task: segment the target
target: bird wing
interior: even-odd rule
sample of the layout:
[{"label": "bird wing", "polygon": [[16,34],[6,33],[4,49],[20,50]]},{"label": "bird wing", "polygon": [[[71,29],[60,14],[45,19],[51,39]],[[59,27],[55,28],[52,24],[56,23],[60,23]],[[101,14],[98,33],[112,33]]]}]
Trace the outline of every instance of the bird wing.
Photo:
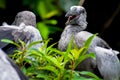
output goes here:
[{"label": "bird wing", "polygon": [[14,64],[12,60],[0,49],[0,80],[29,80],[27,78],[22,72],[16,64]]},{"label": "bird wing", "polygon": [[[24,31],[25,25],[21,24],[20,26],[16,26],[10,25],[0,26],[0,40],[5,39],[14,40],[12,41],[18,42],[19,38],[20,39],[26,42],[30,39],[32,35],[31,35],[29,31],[25,31],[25,29]],[[0,41],[0,48],[2,48],[6,46],[7,44],[8,46],[8,43],[4,43]]]},{"label": "bird wing", "polygon": [[5,39],[14,40],[14,38],[12,34],[12,33],[15,29],[7,27],[0,26],[0,48],[2,48],[8,44],[6,43],[1,42],[2,39]]},{"label": "bird wing", "polygon": [[[24,30],[26,33],[27,31],[26,38],[27,44],[31,43],[32,42],[38,41],[42,41],[42,37],[39,31],[39,30],[32,26],[26,26]],[[37,49],[41,47],[44,43],[42,42],[38,44],[32,46],[32,48],[36,48]]]},{"label": "bird wing", "polygon": [[[82,31],[78,33],[75,35],[75,40],[79,48],[83,47],[84,43],[88,40],[87,39],[93,35],[92,33],[86,31]],[[103,40],[97,36],[95,36],[91,43],[91,44],[88,50],[88,53],[93,52],[95,53],[95,47],[97,46],[106,48],[105,47],[108,49],[111,49],[107,43]],[[96,66],[96,61],[94,60],[93,59],[91,64],[94,66]]]},{"label": "bird wing", "polygon": [[116,54],[115,55],[113,51],[115,51],[111,49],[107,49],[100,47],[95,47],[96,59],[98,68],[100,72],[104,79],[105,80],[119,80],[120,76],[119,73],[120,75],[120,65],[119,60]]},{"label": "bird wing", "polygon": [[[79,45],[80,47],[82,43],[83,44],[84,44],[85,40],[86,42],[88,38],[94,34],[91,33],[86,31],[82,31],[80,32],[75,35],[77,43],[77,44],[81,44]],[[95,36],[95,37],[91,43],[91,47],[100,46],[98,47],[103,47],[109,49],[110,49],[110,47],[104,40],[97,36]],[[81,41],[82,41],[82,42],[81,43]],[[83,46],[83,45],[82,45],[82,46]]]}]

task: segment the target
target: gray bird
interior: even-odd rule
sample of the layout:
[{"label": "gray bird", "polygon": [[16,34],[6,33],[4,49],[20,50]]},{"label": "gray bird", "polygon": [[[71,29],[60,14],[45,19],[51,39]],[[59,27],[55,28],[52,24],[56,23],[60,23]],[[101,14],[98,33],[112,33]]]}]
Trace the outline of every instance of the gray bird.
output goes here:
[{"label": "gray bird", "polygon": [[114,52],[114,51],[110,49],[106,49],[101,47],[95,47],[96,56],[96,60],[98,68],[100,72],[103,77],[104,80],[120,80],[120,66],[119,59],[117,57],[117,53],[120,53],[118,52]]},{"label": "gray bird", "polygon": [[22,72],[16,64],[14,64],[12,60],[0,49],[0,80],[28,80],[28,79]]},{"label": "gray bird", "polygon": [[[6,25],[6,24],[2,26],[0,26],[0,40],[6,38],[4,39],[8,39],[12,40],[16,42],[18,42],[19,39],[24,40],[22,41],[26,42],[27,45],[32,42],[35,41],[42,41],[42,37],[41,37],[40,33],[36,27],[36,17],[34,13],[30,11],[24,11],[17,13],[17,14],[15,18],[15,20],[12,25]],[[10,44],[5,43],[1,42],[0,43],[0,48],[1,48],[7,53],[13,53],[13,52],[16,48],[16,47]],[[36,45],[32,46],[35,48],[39,48],[44,44],[42,43]]]},{"label": "gray bird", "polygon": [[[74,42],[77,44],[78,48],[81,48],[84,44],[87,39],[91,36],[93,35],[93,34],[86,31],[82,31],[86,29],[87,25],[86,17],[87,17],[85,8],[81,6],[73,6],[69,8],[71,9],[66,13],[65,17],[68,17],[68,19],[66,23],[66,26],[61,35],[61,37],[58,44],[58,49],[62,50],[60,51],[65,51],[72,37],[73,35],[74,37]],[[95,69],[98,68],[100,72],[102,72],[101,71],[100,67],[99,69],[98,66],[102,66],[104,65],[100,65],[96,64],[99,63],[99,62],[90,58],[88,58],[78,65],[77,70],[84,71],[82,70],[92,71],[90,72],[95,72]],[[95,48],[98,47],[104,48],[109,50],[110,49],[111,49],[111,53],[116,53],[116,51],[112,50],[110,46],[102,39],[100,37],[96,36],[93,40],[88,50],[88,53],[93,52],[96,54],[97,54],[97,50],[96,52]],[[101,77],[105,77],[107,76],[103,75],[102,74],[105,74],[103,73],[100,74],[103,76]],[[107,55],[105,58],[109,58]],[[101,60],[104,57],[100,57]],[[102,70],[104,70],[107,68],[103,68]],[[117,57],[116,55],[116,59],[118,59]],[[109,66],[113,66],[115,65],[111,65]],[[120,63],[115,64],[117,65]],[[114,70],[115,69],[111,70],[114,71]],[[105,63],[104,66],[106,65]],[[104,53],[104,50],[103,51]]]}]

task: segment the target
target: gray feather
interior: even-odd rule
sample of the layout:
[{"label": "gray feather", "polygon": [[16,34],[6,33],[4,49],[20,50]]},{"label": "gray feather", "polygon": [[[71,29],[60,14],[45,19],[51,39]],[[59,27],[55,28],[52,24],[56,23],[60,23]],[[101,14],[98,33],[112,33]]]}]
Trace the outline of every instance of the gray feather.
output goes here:
[{"label": "gray feather", "polygon": [[[86,16],[86,12],[84,8],[85,7],[79,6],[72,6],[68,12],[67,11],[66,15],[68,18],[67,23],[66,21],[66,26],[61,35],[61,37],[58,44],[58,49],[60,49],[62,51],[66,51],[66,49],[73,35],[74,37],[74,42],[76,42],[76,43],[79,49],[80,48],[84,45],[84,44],[87,39],[91,36],[93,35],[93,34],[86,31],[82,31],[86,29],[87,25]],[[85,60],[80,64],[78,64],[80,65],[76,68],[81,71],[84,70],[86,70],[94,72],[95,68],[96,68],[100,65],[96,64],[99,63],[99,59],[98,58],[97,61],[90,58],[89,58]],[[97,54],[97,51],[94,49],[97,47],[105,48],[106,49],[111,49],[111,48],[104,40],[97,36],[93,39],[93,40],[88,50],[88,54],[90,52],[95,52],[93,53]],[[108,56],[104,56],[104,58],[108,58],[110,57]],[[106,76],[103,76],[105,74],[100,73],[102,74],[103,78],[104,77]],[[103,57],[98,56],[100,57],[100,59],[103,59]],[[100,72],[101,72],[101,69],[98,68]],[[115,55],[116,59],[118,59],[117,55],[116,57]],[[114,52],[117,52],[113,50],[111,50]],[[115,64],[118,65],[119,65],[119,63]],[[111,70],[114,71],[114,68]],[[103,53],[104,55],[104,50]],[[108,65],[111,66],[113,65]],[[105,66],[104,69],[105,71]],[[117,66],[116,68],[118,68]]]},{"label": "gray feather", "polygon": [[0,49],[0,80],[29,80],[27,78],[21,71],[18,67],[18,66],[14,64],[10,58]]},{"label": "gray feather", "polygon": [[18,13],[17,14],[13,23],[11,24],[14,25],[18,26],[22,23],[24,23],[26,25],[30,25],[36,27],[36,17],[34,13],[30,11],[22,11]]},{"label": "gray feather", "polygon": [[95,47],[95,50],[97,59],[96,62],[97,60],[98,69],[99,69],[102,76],[103,76],[104,80],[120,80],[120,66],[119,59],[117,57],[116,53],[114,53],[114,51],[110,49],[106,49],[101,47]]},{"label": "gray feather", "polygon": [[[21,12],[20,12],[16,15],[15,20],[12,25],[9,25],[5,24],[2,26],[0,26],[0,40],[6,38],[12,40],[16,42],[18,42],[19,38],[20,39],[26,43],[27,45],[32,42],[40,40],[38,41],[42,41],[42,38],[39,31],[37,30],[36,25],[36,17],[34,13],[29,11],[23,11]],[[4,48],[5,51],[6,47],[8,44],[0,42],[0,48]],[[38,48],[42,46],[44,44],[42,43],[39,44],[32,47],[37,48]],[[10,51],[13,46],[11,46],[10,49],[6,50],[9,51]],[[6,53],[8,53],[7,51]]]}]

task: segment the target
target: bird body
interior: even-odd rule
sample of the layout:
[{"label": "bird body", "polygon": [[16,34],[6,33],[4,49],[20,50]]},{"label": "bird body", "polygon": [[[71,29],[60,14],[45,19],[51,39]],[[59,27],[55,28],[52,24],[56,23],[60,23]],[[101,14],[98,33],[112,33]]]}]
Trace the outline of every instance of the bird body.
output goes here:
[{"label": "bird body", "polygon": [[[31,36],[30,40],[29,38],[27,39],[29,39],[27,43],[27,45],[31,43],[31,42],[38,41],[42,41],[42,38],[38,29],[37,29],[32,26],[25,26],[25,24],[23,24],[25,27],[23,30],[26,32],[32,33]],[[33,48],[37,48],[36,49],[40,48],[43,44],[43,42],[36,45],[33,45]],[[26,35],[27,36],[30,34]]]},{"label": "bird body", "polygon": [[[14,39],[17,43],[18,38],[23,40],[24,41],[28,43],[26,44],[28,44],[35,41],[42,41],[42,38],[39,32],[39,30],[34,27],[30,25],[28,25],[28,26],[23,23],[22,22],[19,26],[19,27],[14,25],[10,25],[0,26],[0,32],[4,31],[2,32],[6,31],[7,31],[7,32],[11,30],[11,33],[8,34],[11,34],[12,37],[14,37]],[[33,47],[36,48],[36,49],[42,46],[44,44],[42,43],[40,44],[38,44]],[[5,38],[1,36],[3,35],[0,35],[0,38],[3,38]],[[0,43],[0,48],[2,48],[2,46]],[[19,37],[18,34],[21,33],[21,34]]]},{"label": "bird body", "polygon": [[14,64],[12,60],[0,49],[0,80],[29,80],[27,78],[18,67],[18,66]]},{"label": "bird body", "polygon": [[107,49],[100,47],[95,47],[97,65],[100,72],[104,79],[105,80],[120,80],[120,63],[118,57],[117,59],[117,54],[114,54],[116,53],[111,50],[112,49]]},{"label": "bird body", "polygon": [[[61,37],[58,44],[58,49],[62,50],[60,51],[65,51],[69,43],[72,38],[73,35],[74,37],[74,41],[77,45],[79,49],[80,48],[84,45],[85,42],[92,34],[88,32],[84,31],[83,30],[87,27],[86,14],[86,12],[84,8],[80,6],[73,6],[69,9],[71,10],[67,12],[65,16],[69,17],[68,18],[67,23],[66,21],[66,26],[61,35]],[[96,63],[95,60],[94,60],[90,58],[89,58],[85,60],[80,64],[79,63],[78,67],[75,69],[80,70],[82,71],[83,70],[92,71],[93,73],[93,69],[96,67]],[[85,36],[84,33],[84,32],[87,34],[89,35],[86,35]],[[82,36],[84,35],[84,36],[84,37]]]},{"label": "bird body", "polygon": [[[42,41],[42,38],[39,31],[36,27],[36,16],[30,11],[23,11],[21,12],[20,12],[16,15],[15,20],[12,25],[9,25],[5,23],[1,26],[0,27],[0,40],[4,39],[8,39],[13,41],[17,43],[18,43],[19,39],[20,39],[26,43],[27,45],[25,46],[28,46],[31,42],[38,41]],[[13,63],[13,61],[5,54],[14,53],[14,50],[18,49],[17,48],[16,46],[8,43],[4,43],[0,41],[0,80],[29,80],[26,77],[21,71],[17,65]],[[38,43],[40,44],[33,45],[32,48],[36,48],[37,49],[41,47],[44,43]],[[3,49],[4,51],[4,52],[2,51]],[[27,57],[30,58],[32,57]]]},{"label": "bird body", "polygon": [[[66,51],[67,47],[69,43],[72,38],[73,35],[74,37],[74,41],[72,42],[75,42],[77,44],[78,48],[84,47],[83,46],[85,42],[86,42],[89,37],[93,35],[92,33],[85,31],[84,30],[86,29],[87,25],[86,16],[87,18],[86,13],[86,12],[84,8],[85,7],[79,6],[72,6],[68,12],[67,12],[65,16],[69,18],[68,19],[66,23],[66,26],[61,35],[61,37],[58,44],[58,49],[62,51]],[[88,50],[88,53],[92,52],[94,53],[98,56],[96,60],[94,60],[91,58],[89,58],[83,61],[78,65],[76,69],[80,71],[90,71],[95,73],[95,69],[98,68],[99,71],[104,79],[106,80],[110,80],[108,79],[107,78],[107,74],[109,74],[109,72],[111,72],[115,70],[116,71],[112,73],[116,73],[116,74],[120,72],[119,70],[117,72],[117,70],[120,67],[115,67],[114,66],[119,65],[120,65],[120,63],[117,62],[116,65],[111,65],[115,63],[111,62],[111,63],[113,63],[108,66],[113,66],[113,67],[113,68],[110,68],[105,64],[107,61],[105,63],[101,64],[99,64],[99,61],[104,60],[104,59],[109,61],[108,62],[112,61],[108,59],[109,57],[110,56],[105,56],[103,57],[98,55],[101,52],[102,54],[106,53],[104,52],[105,50],[103,49],[110,50],[112,51],[110,53],[110,51],[107,53],[116,54],[120,53],[114,50],[112,50],[112,49],[104,40],[97,36],[96,36],[91,43],[91,44]],[[96,51],[96,47],[100,47],[102,48],[101,51],[99,53],[99,50],[98,48]],[[117,55],[114,56],[115,60],[119,60],[118,59]],[[110,76],[109,78],[112,78],[110,79],[115,80],[115,77]],[[102,68],[99,68],[97,67],[101,67],[102,65]],[[108,70],[112,69],[113,70],[109,71]],[[118,78],[120,75],[117,75]],[[110,69],[105,69],[107,68],[108,68]],[[114,68],[116,68],[118,68],[116,69]],[[104,71],[105,70],[105,73]]]},{"label": "bird body", "polygon": [[[42,41],[42,38],[40,34],[39,30],[37,30],[36,25],[36,16],[30,11],[22,11],[20,12],[16,15],[15,20],[12,25],[9,25],[5,24],[2,26],[0,26],[0,40],[3,39],[8,39],[12,40],[16,42],[18,42],[19,38],[20,39],[26,43],[27,45],[31,43],[31,42],[38,41]],[[0,42],[0,48],[1,48],[7,53],[13,53],[13,52],[16,48],[16,47],[7,43]],[[34,45],[33,48],[37,48],[37,49],[41,47],[43,44],[44,43],[41,43]]]},{"label": "bird body", "polygon": [[[67,25],[64,30],[62,34],[61,35],[61,39],[59,41],[58,48],[63,51],[65,51],[73,35],[77,34],[77,33],[81,31],[81,29],[77,29],[81,27],[78,26],[74,27],[71,25]],[[75,37],[76,36],[74,36],[74,37]]]}]

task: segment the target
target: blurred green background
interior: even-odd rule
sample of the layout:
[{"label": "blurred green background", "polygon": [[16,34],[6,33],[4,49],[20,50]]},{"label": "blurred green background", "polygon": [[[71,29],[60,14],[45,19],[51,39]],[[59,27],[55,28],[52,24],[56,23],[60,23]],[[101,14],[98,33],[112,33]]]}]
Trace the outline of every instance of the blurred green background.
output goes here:
[{"label": "blurred green background", "polygon": [[24,10],[29,10],[35,13],[37,20],[37,27],[39,30],[44,40],[47,40],[49,38],[54,38],[51,43],[57,42],[59,39],[61,33],[65,25],[64,26],[65,20],[65,16],[64,18],[65,13],[69,8],[70,6],[74,5],[78,5],[79,1],[80,0],[73,1],[75,0],[0,0],[0,18],[1,18],[0,20],[1,26],[3,22],[8,22],[6,23],[11,24],[14,20],[14,18],[17,12]]},{"label": "blurred green background", "polygon": [[82,0],[0,0],[0,24],[1,26],[3,22],[8,22],[6,23],[11,24],[14,20],[16,13],[17,13],[24,10],[29,10],[35,13],[37,20],[37,27],[39,30],[44,40],[45,39],[52,38],[54,39],[50,42],[53,43],[54,43],[58,41],[63,30],[65,26],[65,23],[67,19],[64,16],[69,7],[73,5],[79,5],[80,3],[80,1],[84,1],[83,5],[86,9],[87,13],[88,28],[86,30],[93,33],[99,33],[99,36],[103,38],[112,48],[117,50],[120,51],[120,35],[119,37],[120,31],[119,30],[120,24],[120,0]]}]

